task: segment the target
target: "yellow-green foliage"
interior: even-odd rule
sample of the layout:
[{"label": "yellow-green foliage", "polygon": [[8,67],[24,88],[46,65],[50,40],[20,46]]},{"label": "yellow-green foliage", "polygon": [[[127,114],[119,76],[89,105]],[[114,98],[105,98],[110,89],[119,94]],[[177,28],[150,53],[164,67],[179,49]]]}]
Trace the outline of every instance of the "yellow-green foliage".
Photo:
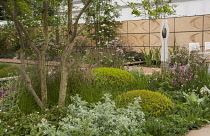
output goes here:
[{"label": "yellow-green foliage", "polygon": [[147,112],[153,115],[161,115],[159,114],[164,113],[169,110],[172,105],[172,101],[167,97],[164,95],[160,93],[147,90],[133,90],[121,94],[116,97],[116,101],[120,103],[118,104],[122,104],[124,105],[130,102],[134,101],[135,98],[140,97],[141,97],[142,102],[140,102],[140,104],[144,112]]},{"label": "yellow-green foliage", "polygon": [[134,79],[133,75],[126,71],[116,68],[103,67],[101,68],[96,68],[91,70],[92,76],[94,77],[94,81],[98,82],[103,85],[128,85],[134,81]]}]

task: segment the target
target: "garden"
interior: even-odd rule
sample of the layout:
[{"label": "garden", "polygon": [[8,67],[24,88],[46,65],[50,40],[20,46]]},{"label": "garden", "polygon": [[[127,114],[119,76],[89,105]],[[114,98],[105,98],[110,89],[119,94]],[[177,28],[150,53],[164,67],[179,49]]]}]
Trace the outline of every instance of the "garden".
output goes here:
[{"label": "garden", "polygon": [[[141,69],[141,64],[133,67],[139,67],[139,71],[135,70],[125,71],[123,65],[129,57],[124,55],[123,50],[110,48],[103,49],[104,53],[99,50],[93,49],[75,53],[74,56],[77,62],[69,71],[69,77],[67,91],[66,106],[60,107],[57,106],[60,75],[60,70],[56,67],[49,66],[49,71],[47,76],[48,94],[48,108],[43,110],[38,106],[29,92],[22,78],[5,81],[1,81],[1,134],[4,135],[132,135],[159,136],[184,135],[190,130],[197,129],[206,124],[208,124],[210,119],[209,112],[210,97],[209,82],[208,64],[204,63],[197,53],[189,55],[185,47],[181,47],[176,50],[171,58],[171,63],[161,72],[153,72],[153,74],[145,74]],[[37,65],[28,65],[27,70],[38,95],[41,95],[40,85],[40,79],[38,75]],[[20,74],[20,70],[14,65],[1,63],[1,71],[6,76],[16,76]],[[78,57],[81,53],[85,54],[80,58]],[[6,68],[11,70],[3,72]],[[90,53],[91,51],[100,53]],[[98,60],[92,58],[98,58]],[[144,65],[149,67],[150,65]]]},{"label": "garden", "polygon": [[[117,35],[115,28],[121,24],[110,19],[117,16],[115,9],[110,3],[103,0],[96,2],[89,0],[83,0],[84,6],[79,14],[74,18],[70,18],[72,14],[71,0],[63,4],[68,4],[69,9],[66,16],[58,16],[53,12],[60,11],[60,2],[52,1],[39,1],[37,5],[14,0],[11,2],[6,2],[0,1],[0,5],[10,16],[14,23],[10,23],[1,28],[2,32],[0,42],[1,47],[7,47],[9,52],[8,58],[13,58],[21,60],[21,64],[4,63],[0,63],[0,135],[5,136],[97,136],[106,135],[110,136],[182,136],[187,134],[190,130],[197,129],[205,125],[210,123],[210,84],[209,86],[210,76],[209,66],[207,57],[196,52],[189,53],[188,46],[174,44],[170,51],[170,60],[162,66],[160,59],[160,48],[152,48],[148,51],[142,48],[141,52],[134,52],[131,47],[125,47],[123,42]],[[88,21],[91,12],[92,22],[85,23],[83,26],[78,26],[79,19],[83,17]],[[156,68],[160,68],[160,71],[155,71],[151,74],[145,73],[142,67]],[[102,13],[92,7],[100,7],[102,1],[105,6],[100,10],[106,11],[103,16],[96,16]],[[136,61],[142,61],[145,63],[127,67],[125,64],[131,64]],[[26,15],[30,13],[33,8],[34,18]],[[86,35],[89,40],[81,38],[81,35]],[[90,46],[89,39],[95,44],[95,46]],[[133,8],[133,13],[137,12],[137,8]],[[27,63],[28,59],[35,63]],[[52,66],[50,62],[55,62]],[[21,15],[17,17],[17,13]]]}]

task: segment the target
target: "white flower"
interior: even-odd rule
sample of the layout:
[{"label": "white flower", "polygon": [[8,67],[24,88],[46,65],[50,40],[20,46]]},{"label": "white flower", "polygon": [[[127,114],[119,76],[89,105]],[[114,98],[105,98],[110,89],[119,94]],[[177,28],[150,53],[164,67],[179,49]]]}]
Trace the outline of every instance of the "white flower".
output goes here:
[{"label": "white flower", "polygon": [[200,89],[200,93],[203,94],[206,92],[209,94],[210,94],[210,90],[206,87],[206,85]]},{"label": "white flower", "polygon": [[41,122],[47,122],[47,121],[44,117],[43,119],[42,117]]},{"label": "white flower", "polygon": [[100,25],[102,26],[106,26],[106,24],[102,24],[104,25]]}]

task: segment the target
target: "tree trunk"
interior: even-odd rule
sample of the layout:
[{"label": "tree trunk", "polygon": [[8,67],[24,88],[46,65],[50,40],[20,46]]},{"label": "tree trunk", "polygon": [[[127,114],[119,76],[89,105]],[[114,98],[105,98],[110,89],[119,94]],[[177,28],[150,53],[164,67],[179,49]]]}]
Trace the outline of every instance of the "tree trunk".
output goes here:
[{"label": "tree trunk", "polygon": [[[66,45],[62,54],[61,59],[61,78],[60,85],[59,96],[58,105],[61,106],[65,105],[66,93],[68,81],[68,75],[69,77],[68,71],[70,66],[73,65],[73,62],[68,62],[68,60],[74,46],[74,41],[79,32],[81,32],[81,29],[78,32],[78,23],[80,18],[84,12],[89,6],[92,0],[88,0],[88,1],[82,9],[78,15],[76,20],[75,21],[74,25],[72,25],[72,14],[73,4],[73,0],[68,0],[68,30],[66,42]],[[83,30],[84,28],[84,27],[82,28]]]},{"label": "tree trunk", "polygon": [[13,13],[3,4],[5,3],[1,3],[4,8],[11,14],[14,14],[12,15],[15,26],[18,33],[20,46],[21,54],[20,52],[21,67],[21,71],[27,86],[31,94],[41,109],[44,109],[45,108],[44,105],[36,93],[33,87],[30,79],[26,71],[25,64],[25,57],[24,59],[25,53],[25,48],[24,43],[25,45],[23,38],[24,40],[23,35],[22,31],[23,32],[22,27],[20,27],[20,25],[17,19],[17,1],[15,0],[13,0],[14,5],[13,9]]},{"label": "tree trunk", "polygon": [[66,43],[67,44],[65,48],[61,57],[61,76],[60,87],[59,96],[58,105],[60,106],[65,105],[66,94],[68,79],[68,63],[67,65],[68,53],[66,51],[67,47],[68,49],[68,45],[70,42],[70,40],[72,36],[72,14],[73,4],[73,0],[68,0],[68,31]]},{"label": "tree trunk", "polygon": [[45,107],[46,107],[47,101],[47,86],[46,75],[47,77],[46,70],[46,58],[45,54],[48,46],[49,41],[48,34],[48,25],[47,21],[48,9],[48,2],[46,1],[47,2],[43,2],[43,18],[42,16],[43,23],[43,27],[44,37],[45,41],[43,46],[41,47],[39,59],[40,76],[41,84],[41,94],[42,102],[44,106]]},{"label": "tree trunk", "polygon": [[46,108],[47,102],[47,89],[46,74],[46,66],[44,65],[46,65],[45,61],[46,63],[45,58],[45,53],[41,53],[39,61],[40,76],[41,84],[41,94],[42,102],[45,108]]},{"label": "tree trunk", "polygon": [[62,58],[61,59],[61,76],[60,87],[59,96],[58,105],[60,106],[65,105],[66,94],[68,79],[68,70],[67,61],[66,57]]}]

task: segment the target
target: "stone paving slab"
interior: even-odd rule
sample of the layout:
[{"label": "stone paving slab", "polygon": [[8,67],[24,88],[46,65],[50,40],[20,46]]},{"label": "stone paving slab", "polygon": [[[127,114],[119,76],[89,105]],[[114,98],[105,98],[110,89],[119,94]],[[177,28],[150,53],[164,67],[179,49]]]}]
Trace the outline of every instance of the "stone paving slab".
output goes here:
[{"label": "stone paving slab", "polygon": [[[12,63],[19,64],[22,62],[18,59],[8,59],[0,58],[0,62],[5,63]],[[46,65],[55,66],[59,64],[59,62],[53,61],[46,61]],[[31,60],[25,60],[25,63],[28,64],[37,64],[37,61]]]},{"label": "stone paving slab", "polygon": [[196,130],[192,130],[185,136],[210,136],[210,124],[209,124],[205,126],[200,128],[201,129]]},{"label": "stone paving slab", "polygon": [[144,67],[130,66],[124,66],[124,69],[128,71],[134,70],[133,71],[141,72],[141,71],[146,74],[152,74],[154,72],[161,72],[161,68],[156,68],[148,67]]}]

